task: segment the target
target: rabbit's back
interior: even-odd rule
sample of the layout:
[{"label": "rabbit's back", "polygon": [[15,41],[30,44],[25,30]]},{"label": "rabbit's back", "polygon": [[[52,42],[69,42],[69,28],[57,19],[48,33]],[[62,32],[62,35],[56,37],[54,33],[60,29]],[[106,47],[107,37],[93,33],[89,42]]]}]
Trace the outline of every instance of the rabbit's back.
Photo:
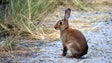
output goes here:
[{"label": "rabbit's back", "polygon": [[65,41],[66,46],[67,45],[71,43],[74,45],[71,47],[76,47],[78,51],[84,52],[88,50],[88,46],[85,38],[83,34],[79,31],[75,29],[69,28],[61,32],[61,38],[64,43]]}]

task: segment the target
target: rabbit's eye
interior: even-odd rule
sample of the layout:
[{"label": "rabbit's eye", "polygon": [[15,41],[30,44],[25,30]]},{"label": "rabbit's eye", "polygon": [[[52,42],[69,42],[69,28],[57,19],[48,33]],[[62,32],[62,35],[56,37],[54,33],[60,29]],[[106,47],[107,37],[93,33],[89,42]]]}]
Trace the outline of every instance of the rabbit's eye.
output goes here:
[{"label": "rabbit's eye", "polygon": [[60,26],[61,25],[64,23],[60,22]]}]

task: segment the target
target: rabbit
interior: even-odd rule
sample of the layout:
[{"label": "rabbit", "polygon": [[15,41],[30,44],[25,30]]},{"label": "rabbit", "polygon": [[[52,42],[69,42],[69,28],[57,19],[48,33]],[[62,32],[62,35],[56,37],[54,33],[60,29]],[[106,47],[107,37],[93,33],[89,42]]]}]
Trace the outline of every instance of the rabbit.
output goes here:
[{"label": "rabbit", "polygon": [[88,50],[88,45],[84,36],[81,32],[75,29],[70,28],[69,25],[68,20],[70,16],[71,10],[70,8],[66,9],[65,12],[64,19],[60,20],[56,23],[54,27],[56,30],[60,30],[60,37],[62,41],[63,49],[62,56],[66,56],[68,50],[70,50],[70,51],[72,55],[69,57],[76,58],[80,58],[84,55],[87,54]]}]

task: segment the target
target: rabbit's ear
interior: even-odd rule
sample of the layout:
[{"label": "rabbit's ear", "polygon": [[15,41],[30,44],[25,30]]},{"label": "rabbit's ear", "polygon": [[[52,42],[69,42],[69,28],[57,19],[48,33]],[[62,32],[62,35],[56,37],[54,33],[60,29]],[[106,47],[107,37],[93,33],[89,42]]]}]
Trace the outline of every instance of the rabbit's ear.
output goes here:
[{"label": "rabbit's ear", "polygon": [[65,14],[64,19],[67,20],[68,20],[70,16],[71,10],[70,8],[69,8],[65,10]]}]

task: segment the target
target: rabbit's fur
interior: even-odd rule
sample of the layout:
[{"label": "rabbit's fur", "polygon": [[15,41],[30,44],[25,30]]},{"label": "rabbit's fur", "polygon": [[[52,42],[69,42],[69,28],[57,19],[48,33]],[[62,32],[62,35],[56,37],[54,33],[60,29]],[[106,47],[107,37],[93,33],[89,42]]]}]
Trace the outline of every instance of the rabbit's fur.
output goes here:
[{"label": "rabbit's fur", "polygon": [[70,50],[72,55],[72,57],[77,58],[79,58],[86,54],[87,54],[88,50],[88,46],[85,38],[83,34],[79,31],[75,29],[70,28],[69,25],[68,20],[70,16],[71,10],[70,8],[69,8],[65,10],[65,14],[64,19],[58,21],[54,27],[56,29],[60,30],[60,36],[62,41],[63,47],[63,49],[62,56],[66,56],[67,52],[67,50]]}]

